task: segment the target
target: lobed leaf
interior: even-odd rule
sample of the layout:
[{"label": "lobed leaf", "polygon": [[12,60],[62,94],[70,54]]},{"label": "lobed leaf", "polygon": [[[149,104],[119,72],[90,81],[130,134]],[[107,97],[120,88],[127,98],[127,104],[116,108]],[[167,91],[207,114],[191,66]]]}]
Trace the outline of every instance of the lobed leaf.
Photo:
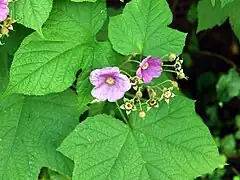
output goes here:
[{"label": "lobed leaf", "polygon": [[31,28],[35,30],[39,33],[42,34],[42,26],[49,16],[50,13],[52,9],[53,0],[18,0],[11,3],[10,4],[11,17],[15,19],[20,23],[24,25],[29,28]]},{"label": "lobed leaf", "polygon": [[217,148],[210,134],[208,129],[194,111],[194,102],[183,97],[178,96],[170,103],[169,107],[166,103],[161,103],[160,108],[151,110],[144,119],[139,119],[137,112],[130,117],[130,127],[117,120],[112,117],[104,115],[98,115],[94,117],[89,117],[76,128],[63,142],[59,149],[63,153],[73,160],[75,163],[73,174],[73,180],[82,179],[148,179],[179,179],[181,180],[192,179],[206,173],[212,172],[217,167],[223,163],[219,156]]},{"label": "lobed leaf", "polygon": [[37,179],[39,172],[42,167],[47,167],[60,172],[69,176],[71,176],[73,166],[73,162],[60,153],[56,151],[56,149],[64,138],[71,132],[78,123],[78,118],[83,109],[78,109],[76,95],[70,91],[66,91],[58,94],[54,94],[42,97],[25,97],[22,95],[12,95],[7,98],[0,101],[0,117],[1,121],[0,128],[0,150],[1,154],[0,169],[0,179],[16,179],[20,180],[33,179]]},{"label": "lobed leaf", "polygon": [[133,0],[129,3],[128,3],[124,9],[122,14],[114,17],[110,17],[109,30],[109,37],[114,49],[118,52],[124,55],[130,55],[134,53],[138,53],[147,56],[147,55],[158,56],[160,57],[170,53],[171,52],[178,54],[181,52],[184,45],[186,34],[180,32],[176,30],[169,28],[168,26],[172,21],[172,14],[167,2],[164,0]]},{"label": "lobed leaf", "polygon": [[15,55],[13,63],[11,67],[10,76],[10,83],[6,93],[21,93],[29,95],[42,95],[54,92],[60,92],[68,88],[74,82],[76,73],[80,68],[99,67],[112,64],[114,52],[109,42],[95,42],[95,36],[102,26],[106,18],[106,8],[105,2],[89,3],[75,3],[63,0],[59,0],[55,4],[50,16],[43,29],[44,39],[36,33],[32,34],[25,39]]}]

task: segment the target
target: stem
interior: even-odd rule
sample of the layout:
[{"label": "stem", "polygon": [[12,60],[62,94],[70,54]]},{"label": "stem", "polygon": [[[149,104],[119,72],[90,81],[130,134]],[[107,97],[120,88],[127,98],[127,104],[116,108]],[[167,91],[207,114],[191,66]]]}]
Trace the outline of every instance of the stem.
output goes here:
[{"label": "stem", "polygon": [[139,64],[140,62],[136,60],[130,60],[127,62],[133,62]]},{"label": "stem", "polygon": [[122,65],[121,63],[120,67],[121,67],[127,63],[129,62],[127,61],[130,61],[132,57],[132,55],[130,56],[129,57]]},{"label": "stem", "polygon": [[128,121],[120,108],[119,104],[118,103],[117,101],[116,104],[116,105],[125,123],[129,126],[130,126]]},{"label": "stem", "polygon": [[167,70],[163,69],[163,71],[168,72],[177,73],[175,71],[171,70]]},{"label": "stem", "polygon": [[196,53],[199,54],[200,54],[208,56],[212,56],[218,58],[222,60],[226,63],[230,65],[239,70],[240,69],[236,67],[238,66],[232,61],[221,55],[207,51],[200,51]]},{"label": "stem", "polygon": [[166,58],[170,55],[168,54],[167,54],[162,57],[160,58],[162,59]]},{"label": "stem", "polygon": [[176,65],[164,65],[164,64],[161,66],[170,67],[174,67]]},{"label": "stem", "polygon": [[142,110],[142,105],[140,100],[137,102],[139,102],[140,110]]},{"label": "stem", "polygon": [[131,77],[131,75],[125,71],[123,70],[121,70],[119,71],[125,74],[130,77]]},{"label": "stem", "polygon": [[170,80],[166,80],[156,85],[152,86],[153,87],[158,87],[158,86],[168,82],[172,83],[174,81]]}]

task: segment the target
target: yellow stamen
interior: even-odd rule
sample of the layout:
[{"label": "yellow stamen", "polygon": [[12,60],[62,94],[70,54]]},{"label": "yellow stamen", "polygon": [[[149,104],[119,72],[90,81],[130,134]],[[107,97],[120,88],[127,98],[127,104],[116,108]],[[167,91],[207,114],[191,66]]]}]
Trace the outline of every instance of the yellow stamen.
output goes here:
[{"label": "yellow stamen", "polygon": [[149,63],[147,62],[141,67],[144,71],[145,70],[149,67]]},{"label": "yellow stamen", "polygon": [[108,77],[105,82],[109,85],[113,85],[115,82],[114,78],[110,77]]}]

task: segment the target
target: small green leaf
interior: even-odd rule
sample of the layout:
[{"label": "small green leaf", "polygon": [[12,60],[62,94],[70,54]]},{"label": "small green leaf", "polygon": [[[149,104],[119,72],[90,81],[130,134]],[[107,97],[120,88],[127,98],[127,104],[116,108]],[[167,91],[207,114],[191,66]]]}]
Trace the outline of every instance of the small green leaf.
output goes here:
[{"label": "small green leaf", "polygon": [[161,57],[171,52],[178,54],[181,52],[184,45],[186,34],[180,32],[176,30],[169,28],[168,26],[172,21],[172,14],[167,2],[164,0],[133,0],[126,5],[123,11],[123,14],[110,18],[109,29],[109,37],[114,49],[118,52],[124,55],[130,55],[133,53],[137,53],[147,55],[157,56]]},{"label": "small green leaf", "polygon": [[236,141],[233,135],[232,134],[230,135],[225,136],[223,139],[221,139],[220,145],[221,143],[221,148],[222,148],[224,153],[227,154],[231,154],[235,153],[236,149],[235,151],[236,145]]},{"label": "small green leaf", "polygon": [[102,26],[106,18],[106,6],[105,2],[89,3],[75,3],[63,0],[57,0],[55,4],[50,16],[43,29],[44,39],[35,33],[32,34],[25,39],[15,55],[13,63],[11,67],[10,76],[10,83],[8,88],[6,94],[15,93],[21,93],[29,95],[42,95],[54,92],[60,92],[68,88],[75,81],[75,75],[80,68],[102,66],[108,64],[112,57],[113,51],[109,42],[95,42],[95,36]]},{"label": "small green leaf", "polygon": [[42,167],[48,167],[54,170],[62,173],[71,176],[73,166],[73,162],[55,150],[61,142],[74,128],[78,124],[79,116],[83,110],[78,108],[76,95],[70,91],[66,91],[58,94],[54,94],[42,97],[30,97],[32,96],[25,97],[22,95],[12,95],[7,98],[0,101],[0,117],[1,121],[0,126],[0,150],[1,154],[0,169],[0,179],[18,180],[37,179],[39,172]]},{"label": "small green leaf", "polygon": [[235,138],[239,140],[240,140],[240,128],[235,134]]},{"label": "small green leaf", "polygon": [[127,126],[120,121],[112,117],[104,115],[98,115],[94,117],[89,117],[76,128],[64,141],[59,149],[63,153],[75,161],[75,165],[73,173],[73,180],[84,179],[111,179],[177,179],[181,180],[192,179],[203,174],[211,172],[220,165],[224,164],[219,156],[217,148],[210,134],[208,129],[194,111],[194,102],[182,97],[178,96],[171,101],[169,106],[165,103],[160,103],[160,108],[152,109],[144,119],[140,119],[137,112],[130,117],[131,128]]},{"label": "small green leaf", "polygon": [[11,17],[12,17],[18,21],[16,22],[18,22],[24,25],[37,31],[38,31],[38,33],[42,34],[42,27],[43,23],[47,20],[52,9],[53,0],[18,0],[11,3],[10,4]]},{"label": "small green leaf", "polygon": [[219,101],[223,102],[227,102],[228,101],[234,97],[240,95],[240,76],[236,69],[230,69],[228,73],[229,74],[223,75],[221,76],[218,82],[216,87],[217,93],[217,98],[218,96]]}]

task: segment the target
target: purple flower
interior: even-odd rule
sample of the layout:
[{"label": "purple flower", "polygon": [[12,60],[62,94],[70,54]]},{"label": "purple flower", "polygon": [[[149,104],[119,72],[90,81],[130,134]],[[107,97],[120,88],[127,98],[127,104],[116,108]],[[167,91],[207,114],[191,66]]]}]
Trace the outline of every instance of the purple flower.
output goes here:
[{"label": "purple flower", "polygon": [[5,20],[7,17],[9,13],[8,2],[8,0],[0,0],[0,22]]},{"label": "purple flower", "polygon": [[154,58],[150,56],[148,56],[141,62],[139,67],[136,73],[136,75],[138,78],[143,79],[144,83],[147,84],[151,82],[153,78],[156,78],[160,76],[162,71],[163,70],[161,66],[162,62],[160,58]]},{"label": "purple flower", "polygon": [[91,72],[90,77],[90,82],[95,86],[91,92],[92,96],[101,101],[103,101],[107,100],[111,102],[115,102],[123,97],[125,93],[126,92],[131,89],[131,85],[130,81],[126,75],[120,74],[120,71],[118,67],[106,67],[101,69],[97,69]]}]

